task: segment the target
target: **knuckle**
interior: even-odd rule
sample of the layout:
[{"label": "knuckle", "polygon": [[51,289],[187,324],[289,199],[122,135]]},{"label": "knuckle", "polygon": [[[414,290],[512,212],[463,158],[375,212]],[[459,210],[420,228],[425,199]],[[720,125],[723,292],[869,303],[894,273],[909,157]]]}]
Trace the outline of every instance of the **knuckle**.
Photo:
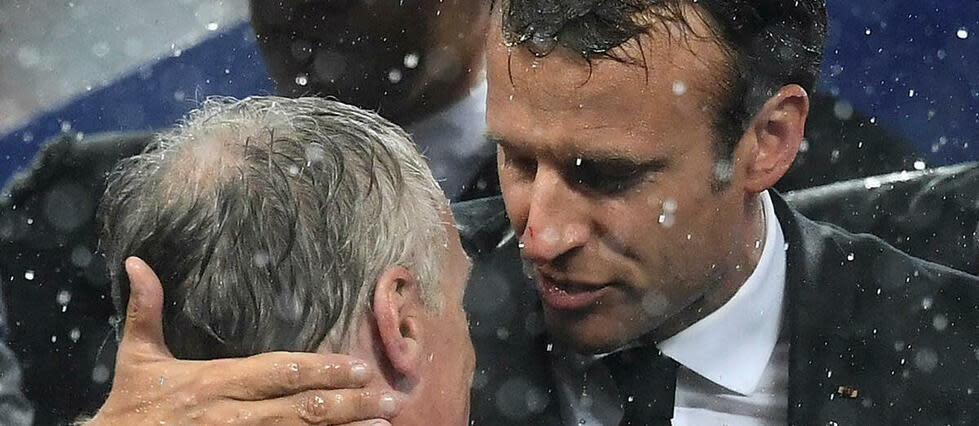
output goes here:
[{"label": "knuckle", "polygon": [[307,423],[319,423],[327,420],[329,416],[335,413],[335,405],[339,405],[343,402],[341,396],[337,395],[332,398],[318,392],[307,392],[300,396],[296,405],[299,417]]}]

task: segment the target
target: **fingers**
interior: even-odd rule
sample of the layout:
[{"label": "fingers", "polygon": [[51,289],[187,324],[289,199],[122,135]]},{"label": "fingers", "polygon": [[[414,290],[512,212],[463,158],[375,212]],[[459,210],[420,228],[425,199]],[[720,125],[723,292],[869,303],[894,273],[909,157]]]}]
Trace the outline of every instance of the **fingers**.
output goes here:
[{"label": "fingers", "polygon": [[373,419],[369,420],[360,421],[349,423],[343,426],[391,426],[391,423],[386,420],[382,419]]},{"label": "fingers", "polygon": [[391,419],[400,412],[401,400],[394,392],[375,392],[363,390],[344,389],[329,391],[308,391],[295,395],[264,401],[237,401],[244,409],[240,408],[233,411],[250,413],[251,420],[259,424],[289,424],[332,425],[354,423],[359,425],[390,424],[380,419]]},{"label": "fingers", "polygon": [[160,354],[171,355],[165,344],[162,323],[163,289],[158,277],[144,261],[136,257],[128,257],[125,262],[125,266],[130,282],[130,295],[127,308],[126,320],[120,345],[120,351],[126,346],[136,344],[143,345],[155,350]]},{"label": "fingers", "polygon": [[[222,393],[233,399],[251,401],[269,399],[296,394],[307,390],[350,389],[361,388],[369,382],[373,374],[370,368],[360,360],[346,355],[309,353],[271,352],[240,359],[221,361],[214,364],[215,377],[223,374],[228,379],[221,383],[216,383]],[[232,376],[227,372],[235,372]]]}]

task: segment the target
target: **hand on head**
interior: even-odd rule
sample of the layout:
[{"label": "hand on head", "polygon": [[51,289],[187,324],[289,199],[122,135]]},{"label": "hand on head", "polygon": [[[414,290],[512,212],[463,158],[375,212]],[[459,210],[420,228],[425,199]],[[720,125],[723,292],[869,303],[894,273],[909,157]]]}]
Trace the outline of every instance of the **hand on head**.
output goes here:
[{"label": "hand on head", "polygon": [[88,425],[146,424],[150,422],[164,424],[206,424],[223,423],[246,424],[342,424],[385,425],[400,409],[399,402],[393,394],[373,392],[362,389],[374,373],[361,361],[345,355],[277,352],[242,358],[205,361],[187,361],[174,358],[165,344],[162,323],[163,290],[159,279],[150,267],[139,258],[131,257],[126,262],[131,294],[127,307],[125,328],[119,345],[113,386],[106,402]]}]

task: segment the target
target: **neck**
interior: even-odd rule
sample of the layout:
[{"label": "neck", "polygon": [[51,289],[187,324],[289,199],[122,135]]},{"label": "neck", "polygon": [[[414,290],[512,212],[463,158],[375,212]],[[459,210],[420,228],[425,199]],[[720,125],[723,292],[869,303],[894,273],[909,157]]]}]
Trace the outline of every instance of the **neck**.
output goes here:
[{"label": "neck", "polygon": [[751,194],[745,199],[743,219],[740,228],[744,232],[735,232],[731,255],[723,262],[718,262],[718,271],[710,278],[705,290],[699,297],[650,333],[648,339],[654,342],[659,342],[675,335],[714,312],[730,300],[745,283],[755,269],[761,258],[766,242],[766,227],[764,209],[761,197],[756,194]]}]

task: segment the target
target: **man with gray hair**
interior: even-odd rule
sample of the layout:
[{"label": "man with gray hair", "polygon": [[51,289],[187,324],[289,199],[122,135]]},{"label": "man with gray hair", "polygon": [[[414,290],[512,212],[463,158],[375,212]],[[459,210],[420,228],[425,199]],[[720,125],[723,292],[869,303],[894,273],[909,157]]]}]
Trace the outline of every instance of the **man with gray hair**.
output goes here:
[{"label": "man with gray hair", "polygon": [[[174,129],[160,134],[146,152],[124,161],[110,178],[100,213],[104,228],[102,247],[109,266],[115,307],[123,313],[129,299],[130,277],[158,275],[163,285],[163,337],[176,358],[194,360],[251,356],[274,351],[345,353],[366,360],[372,370],[382,371],[365,388],[380,395],[382,404],[399,413],[390,420],[397,424],[465,424],[468,418],[468,394],[475,359],[461,302],[469,267],[445,199],[423,158],[403,130],[376,115],[342,103],[316,98],[253,97],[242,100],[218,98],[208,100]],[[280,420],[298,410],[302,422],[319,423],[344,396],[327,397],[320,392],[305,392],[270,401],[256,401],[255,407],[230,414],[248,424]],[[157,420],[181,423],[228,419],[229,413],[216,409],[186,410],[181,418]]]}]

